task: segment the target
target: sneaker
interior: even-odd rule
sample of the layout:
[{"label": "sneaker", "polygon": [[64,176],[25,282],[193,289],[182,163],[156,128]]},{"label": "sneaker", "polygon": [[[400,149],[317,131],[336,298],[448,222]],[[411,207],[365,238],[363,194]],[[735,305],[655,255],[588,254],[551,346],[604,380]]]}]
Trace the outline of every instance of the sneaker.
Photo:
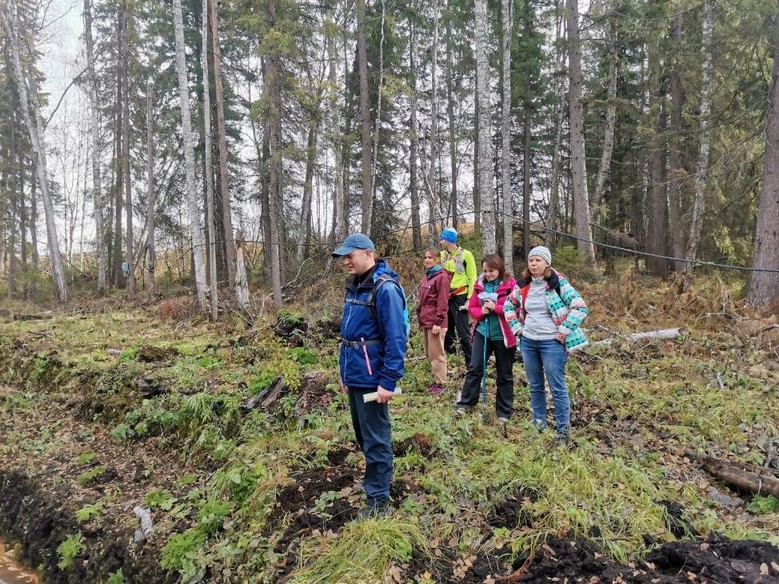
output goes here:
[{"label": "sneaker", "polygon": [[566,434],[558,434],[556,438],[555,445],[558,446],[562,446],[566,447],[569,446],[570,442],[570,435]]},{"label": "sneaker", "polygon": [[463,407],[456,407],[455,412],[458,417],[462,417],[466,415],[467,413],[467,409]]},{"label": "sneaker", "polygon": [[446,388],[436,383],[434,383],[429,386],[428,391],[429,395],[438,395],[444,392]]},{"label": "sneaker", "polygon": [[500,425],[506,425],[509,421],[510,420],[506,417],[499,417],[498,416],[497,421]]},{"label": "sneaker", "polygon": [[382,501],[378,501],[371,505],[371,504],[366,505],[359,513],[359,519],[379,518],[387,515],[391,509],[389,500],[384,500]]}]

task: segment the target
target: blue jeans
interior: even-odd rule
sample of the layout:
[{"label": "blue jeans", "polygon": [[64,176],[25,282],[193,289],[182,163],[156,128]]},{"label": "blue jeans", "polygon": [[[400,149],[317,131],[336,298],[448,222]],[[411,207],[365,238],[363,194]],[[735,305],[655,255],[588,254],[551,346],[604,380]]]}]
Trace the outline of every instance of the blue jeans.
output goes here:
[{"label": "blue jeans", "polygon": [[539,341],[520,337],[520,348],[529,385],[533,424],[541,428],[547,427],[546,411],[547,407],[544,385],[544,374],[548,383],[550,391],[553,397],[557,434],[566,436],[570,434],[570,400],[565,381],[564,371],[568,356],[563,344],[556,340],[543,340]]},{"label": "blue jeans", "polygon": [[352,422],[356,439],[365,456],[366,466],[363,481],[363,486],[369,506],[388,501],[390,494],[390,484],[393,477],[393,453],[391,443],[391,429],[388,405],[375,402],[364,403],[363,396],[367,393],[374,392],[377,388],[349,388],[348,396]]}]

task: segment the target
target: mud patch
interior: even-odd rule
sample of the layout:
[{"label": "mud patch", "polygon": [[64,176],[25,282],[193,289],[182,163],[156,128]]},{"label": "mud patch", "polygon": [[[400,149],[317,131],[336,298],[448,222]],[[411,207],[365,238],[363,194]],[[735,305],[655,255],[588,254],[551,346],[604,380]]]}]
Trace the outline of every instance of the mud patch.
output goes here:
[{"label": "mud patch", "polygon": [[[160,583],[175,582],[178,577],[167,573],[161,568],[158,550],[152,547],[131,546],[133,533],[119,528],[101,529],[78,523],[72,513],[60,506],[60,502],[72,499],[69,495],[55,490],[47,492],[40,488],[30,479],[21,473],[0,471],[0,530],[9,540],[21,542],[20,562],[37,568],[46,583],[64,583],[103,582],[120,568],[127,582],[151,582]],[[82,536],[82,551],[76,555],[69,567],[62,569],[58,566],[60,559],[57,549],[67,538],[78,534]],[[117,524],[115,520],[106,524]]]}]

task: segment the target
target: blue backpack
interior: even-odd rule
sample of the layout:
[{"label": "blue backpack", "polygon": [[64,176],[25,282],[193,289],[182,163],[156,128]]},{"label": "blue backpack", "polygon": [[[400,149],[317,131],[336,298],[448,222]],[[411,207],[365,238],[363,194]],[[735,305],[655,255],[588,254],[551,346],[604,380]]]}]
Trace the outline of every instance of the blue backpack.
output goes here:
[{"label": "blue backpack", "polygon": [[407,298],[404,290],[400,283],[390,276],[386,274],[382,274],[375,282],[365,301],[357,300],[350,300],[354,304],[363,305],[368,307],[375,320],[379,321],[375,301],[375,297],[378,290],[385,282],[392,282],[397,285],[401,292],[403,300],[403,316],[406,336],[407,340],[410,335],[410,324]]}]

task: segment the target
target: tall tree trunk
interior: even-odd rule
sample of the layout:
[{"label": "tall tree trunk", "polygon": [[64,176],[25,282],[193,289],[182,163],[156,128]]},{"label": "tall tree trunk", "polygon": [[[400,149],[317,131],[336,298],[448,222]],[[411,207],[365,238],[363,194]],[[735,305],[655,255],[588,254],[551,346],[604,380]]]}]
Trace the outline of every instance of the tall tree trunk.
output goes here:
[{"label": "tall tree trunk", "polygon": [[226,128],[220,42],[218,9],[216,0],[209,0],[210,12],[210,25],[213,56],[214,90],[215,98],[217,130],[217,148],[219,160],[218,185],[219,196],[217,200],[218,213],[217,217],[221,219],[224,247],[224,258],[227,270],[228,287],[234,291],[236,273],[235,263],[236,259],[234,228],[232,222],[232,207],[229,188],[227,150],[226,141]]},{"label": "tall tree trunk", "polygon": [[[409,135],[410,139],[409,164],[409,190],[411,206],[412,237],[414,249],[422,249],[420,203],[418,181],[418,172],[419,142],[417,112],[418,108],[417,81],[416,69],[417,65],[417,43],[416,26],[414,18],[409,18],[409,67],[411,74],[410,99],[410,106]],[[429,225],[427,240],[431,240],[434,227]]]},{"label": "tall tree trunk", "polygon": [[502,73],[502,122],[501,126],[502,142],[501,164],[503,211],[501,218],[503,226],[503,257],[508,271],[514,274],[513,261],[513,213],[511,179],[511,54],[513,19],[512,0],[502,0]]},{"label": "tall tree trunk", "polygon": [[702,23],[702,46],[703,58],[701,88],[701,103],[700,107],[701,133],[697,165],[694,183],[694,199],[687,250],[685,257],[687,261],[685,268],[686,277],[692,275],[701,235],[706,195],[706,184],[708,176],[708,165],[711,143],[711,122],[709,118],[711,107],[712,53],[711,41],[712,35],[713,15],[712,0],[704,0],[704,11]]},{"label": "tall tree trunk", "polygon": [[[377,102],[375,124],[373,139],[373,150],[372,157],[373,163],[370,183],[372,191],[375,191],[376,179],[376,175],[378,167],[376,163],[378,159],[378,148],[382,116],[383,91],[384,75],[384,52],[385,30],[385,21],[386,13],[384,0],[381,0],[381,15],[380,30],[379,53],[379,77],[377,87]],[[375,196],[375,192],[371,192],[371,206]],[[371,222],[373,218],[373,213],[371,208]]]},{"label": "tall tree trunk", "polygon": [[[556,233],[560,224],[559,219],[560,199],[559,194],[561,159],[560,151],[562,144],[564,85],[561,74],[555,74],[553,82],[554,108],[553,113],[554,139],[550,185],[550,192],[548,212],[548,223],[549,231],[545,235],[545,243],[552,245],[557,240]],[[556,61],[559,71],[565,70],[565,53],[562,49],[562,44],[560,36],[560,32],[564,30],[562,26],[561,7],[560,0],[555,0],[555,31]],[[523,239],[524,254],[528,254],[530,246],[529,233],[530,228],[529,203],[529,194],[524,194],[527,201],[523,207],[523,216],[525,237]]]},{"label": "tall tree trunk", "polygon": [[206,201],[206,220],[207,256],[209,287],[209,297],[210,315],[212,322],[216,322],[218,318],[217,239],[215,213],[215,196],[213,182],[212,138],[210,81],[208,40],[209,36],[209,0],[203,0],[202,4],[201,33],[202,48],[201,52],[203,95],[203,125],[204,147],[204,177]]},{"label": "tall tree trunk", "polygon": [[491,112],[489,82],[489,60],[487,52],[488,44],[488,25],[487,0],[475,0],[475,45],[477,76],[477,94],[478,114],[477,118],[478,136],[478,152],[476,164],[478,168],[477,189],[477,196],[481,204],[481,223],[483,247],[483,253],[493,253],[496,248],[495,217],[495,204],[492,189],[493,184],[491,135],[490,124]]},{"label": "tall tree trunk", "polygon": [[571,145],[571,166],[575,227],[578,248],[588,262],[594,263],[595,258],[590,221],[589,202],[587,189],[583,106],[582,101],[582,90],[583,78],[581,64],[581,49],[578,18],[578,0],[567,0],[567,30],[569,46],[569,110]]},{"label": "tall tree trunk", "polygon": [[178,79],[182,127],[183,145],[185,161],[185,187],[189,203],[188,207],[190,224],[190,233],[192,241],[192,253],[197,296],[200,309],[203,313],[207,313],[205,264],[203,255],[204,240],[195,175],[195,161],[186,62],[181,0],[173,0],[173,11],[176,53],[176,67]]},{"label": "tall tree trunk", "polygon": [[751,274],[747,297],[748,301],[755,306],[766,306],[777,301],[779,297],[779,137],[779,18],[775,18],[774,23],[772,81],[768,97],[769,104],[766,119],[766,137],[764,162],[752,260],[752,267],[756,270]]},{"label": "tall tree trunk", "polygon": [[[9,2],[8,10],[5,16],[4,23],[7,38],[11,46],[14,70],[18,83],[18,90],[24,118],[27,126],[36,166],[38,182],[43,200],[52,273],[58,293],[59,302],[64,304],[69,300],[69,294],[56,229],[53,203],[49,192],[45,146],[43,141],[44,127],[40,106],[36,75],[28,69],[26,75],[22,68],[21,47],[19,36],[21,29],[17,4]],[[36,52],[34,47],[26,47],[25,62],[27,67],[33,67],[33,58]]]},{"label": "tall tree trunk", "polygon": [[313,112],[320,110],[322,98],[322,78],[316,81],[318,88],[313,111],[308,122],[308,133],[306,151],[306,162],[301,211],[300,234],[297,251],[297,259],[302,262],[307,253],[312,240],[312,209],[313,181],[318,143],[320,116]]},{"label": "tall tree trunk", "polygon": [[[451,223],[456,229],[458,221],[458,189],[457,191],[458,164],[457,147],[455,125],[456,123],[454,111],[453,73],[454,65],[453,60],[452,33],[450,19],[446,18],[446,23],[446,58],[447,62],[446,71],[447,95],[447,113],[449,132],[449,144],[451,172],[451,182],[450,203]],[[435,233],[435,238],[439,235]]]},{"label": "tall tree trunk", "polygon": [[330,240],[340,240],[345,237],[346,232],[347,218],[345,213],[344,174],[342,151],[343,145],[343,136],[341,129],[340,107],[338,102],[337,63],[337,57],[334,37],[328,34],[327,45],[329,64],[328,78],[329,84],[329,144],[334,159],[333,180],[334,201],[333,232]]},{"label": "tall tree trunk", "polygon": [[[274,303],[276,310],[280,309],[282,305],[281,286],[282,271],[281,260],[281,254],[283,233],[282,220],[283,207],[282,198],[282,160],[281,99],[280,76],[281,72],[277,55],[270,55],[267,60],[267,70],[266,89],[268,93],[269,117],[269,146],[270,150],[269,181],[270,218],[270,269]],[[270,0],[268,7],[268,14],[270,26],[275,26],[277,5],[276,0]]]},{"label": "tall tree trunk", "polygon": [[649,178],[646,206],[646,249],[650,255],[645,262],[649,273],[665,278],[668,274],[668,263],[666,259],[653,256],[666,256],[668,236],[667,227],[667,215],[666,172],[664,138],[666,120],[663,89],[661,81],[661,57],[658,39],[652,39],[647,50],[648,70],[649,110],[654,128],[650,139]]},{"label": "tall tree trunk", "polygon": [[605,213],[601,206],[605,190],[606,182],[609,175],[614,141],[616,110],[617,76],[618,72],[617,53],[617,32],[610,26],[608,44],[609,42],[609,64],[608,83],[603,148],[596,178],[595,188],[592,197],[590,210],[591,214],[590,220],[593,225],[598,224],[601,218]]},{"label": "tall tree trunk", "polygon": [[683,223],[684,195],[683,186],[684,170],[682,164],[682,150],[683,112],[684,98],[682,80],[682,41],[684,13],[680,12],[674,19],[671,30],[674,58],[674,63],[671,80],[671,94],[672,110],[671,115],[668,154],[669,194],[669,230],[671,234],[671,255],[678,259],[674,261],[673,268],[677,273],[682,273],[685,268],[685,262],[680,259],[686,255],[686,238]]},{"label": "tall tree trunk", "polygon": [[89,118],[92,155],[91,165],[92,169],[92,194],[95,222],[95,251],[97,267],[97,291],[99,295],[105,294],[107,282],[107,255],[105,241],[104,210],[102,182],[100,162],[101,148],[100,141],[99,108],[97,87],[98,83],[95,68],[94,43],[92,33],[92,0],[84,0],[84,34],[88,73],[88,92],[90,108]]},{"label": "tall tree trunk", "polygon": [[371,125],[369,105],[368,68],[366,31],[366,19],[365,0],[356,0],[358,36],[357,49],[359,76],[360,110],[361,114],[361,137],[362,157],[361,162],[362,184],[361,209],[362,213],[361,226],[361,232],[369,234],[372,221],[373,195],[371,153]]},{"label": "tall tree trunk", "polygon": [[[123,184],[124,174],[121,167],[122,149],[122,139],[123,109],[121,105],[121,82],[117,82],[116,93],[116,100],[114,106],[114,117],[115,121],[113,141],[112,183],[114,188],[113,195],[113,224],[111,256],[113,264],[113,282],[116,289],[124,287],[125,278],[122,268],[123,263],[122,254],[122,232]],[[119,40],[121,44],[121,34]]]},{"label": "tall tree trunk", "polygon": [[136,286],[133,244],[133,214],[130,165],[130,155],[129,88],[129,80],[128,29],[128,19],[127,0],[123,0],[121,5],[120,14],[121,32],[122,40],[120,44],[121,50],[120,54],[122,107],[122,142],[121,165],[124,177],[123,182],[125,195],[126,215],[126,253],[128,293],[130,298],[134,298],[136,294]]},{"label": "tall tree trunk", "polygon": [[430,144],[430,155],[427,180],[426,179],[429,203],[429,224],[432,232],[438,232],[439,202],[440,198],[437,178],[439,143],[438,73],[438,54],[440,7],[440,0],[434,0],[434,31],[431,49],[431,117]]},{"label": "tall tree trunk", "polygon": [[154,163],[155,151],[154,147],[153,90],[153,84],[149,82],[147,88],[147,106],[146,111],[147,133],[147,183],[146,216],[147,236],[145,250],[145,267],[147,279],[147,299],[152,302],[156,296],[156,281],[155,277],[156,259],[155,236],[155,208],[154,185]]}]

